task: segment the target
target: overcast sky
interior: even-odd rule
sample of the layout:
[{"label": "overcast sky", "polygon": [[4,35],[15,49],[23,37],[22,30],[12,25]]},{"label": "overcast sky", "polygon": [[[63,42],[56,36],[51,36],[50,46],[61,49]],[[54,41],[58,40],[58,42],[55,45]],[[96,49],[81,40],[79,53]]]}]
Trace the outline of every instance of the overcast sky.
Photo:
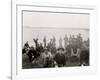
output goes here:
[{"label": "overcast sky", "polygon": [[73,34],[76,35],[79,33],[81,33],[84,40],[86,40],[89,36],[89,15],[85,14],[66,14],[56,13],[52,13],[36,12],[23,12],[23,35],[24,33],[23,38],[23,43],[26,43],[24,42],[29,41],[30,46],[31,45],[34,45],[33,41],[33,37],[34,38],[38,37],[39,38],[39,42],[42,42],[43,41],[43,37],[45,36],[47,37],[47,41],[49,41],[52,36],[55,36],[56,38],[56,42],[58,47],[58,43],[60,36],[63,40],[65,34],[67,34],[69,37],[70,33],[72,36]]}]

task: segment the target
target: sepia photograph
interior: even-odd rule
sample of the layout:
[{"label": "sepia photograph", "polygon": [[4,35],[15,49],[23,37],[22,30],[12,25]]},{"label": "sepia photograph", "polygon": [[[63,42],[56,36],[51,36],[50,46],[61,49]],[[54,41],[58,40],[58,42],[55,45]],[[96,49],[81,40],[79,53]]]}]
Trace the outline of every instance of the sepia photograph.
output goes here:
[{"label": "sepia photograph", "polygon": [[90,64],[90,50],[89,52],[90,46],[90,38],[89,33],[90,21],[90,17],[88,13],[63,12],[43,11],[23,11],[22,14],[22,69],[27,69],[46,68],[50,68],[73,67],[89,66]]}]

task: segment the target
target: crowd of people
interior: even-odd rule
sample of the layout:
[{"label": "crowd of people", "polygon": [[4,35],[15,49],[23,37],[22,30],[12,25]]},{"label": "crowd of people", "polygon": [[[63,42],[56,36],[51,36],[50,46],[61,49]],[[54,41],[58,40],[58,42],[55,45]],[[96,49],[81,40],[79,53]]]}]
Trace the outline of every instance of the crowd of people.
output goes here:
[{"label": "crowd of people", "polygon": [[89,39],[85,40],[84,41],[81,35],[81,34],[78,34],[76,38],[75,35],[70,35],[70,37],[67,37],[67,35],[65,35],[64,42],[64,48],[62,45],[62,39],[59,40],[59,47],[56,47],[56,39],[53,35],[53,38],[49,41],[51,42],[47,43],[46,38],[47,37],[44,37],[43,42],[44,44],[38,42],[39,39],[38,38],[34,39],[33,40],[35,44],[35,46],[30,46],[28,42],[28,40],[24,45],[22,51],[22,67],[23,69],[32,68],[43,68],[56,67],[60,67],[75,66],[89,66]]}]

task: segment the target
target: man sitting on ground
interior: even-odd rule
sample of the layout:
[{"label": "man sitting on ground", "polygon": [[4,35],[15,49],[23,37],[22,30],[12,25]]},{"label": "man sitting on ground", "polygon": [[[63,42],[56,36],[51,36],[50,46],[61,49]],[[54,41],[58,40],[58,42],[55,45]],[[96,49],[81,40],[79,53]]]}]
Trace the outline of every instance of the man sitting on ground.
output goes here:
[{"label": "man sitting on ground", "polygon": [[59,48],[54,58],[55,62],[57,63],[58,67],[62,67],[65,66],[66,62],[66,58],[64,53],[64,49],[63,48]]},{"label": "man sitting on ground", "polygon": [[44,52],[42,56],[44,65],[44,67],[52,67],[53,63],[52,65],[53,61],[53,57],[51,53],[51,51],[50,53],[46,47],[44,50]]}]

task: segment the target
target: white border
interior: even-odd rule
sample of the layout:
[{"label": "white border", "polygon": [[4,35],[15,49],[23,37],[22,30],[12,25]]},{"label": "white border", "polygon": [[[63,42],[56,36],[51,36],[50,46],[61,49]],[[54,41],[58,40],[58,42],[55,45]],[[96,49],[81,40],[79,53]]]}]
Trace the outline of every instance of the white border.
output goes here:
[{"label": "white border", "polygon": [[[67,5],[69,6],[55,5],[46,4],[39,6],[41,5],[34,4],[30,3],[32,4],[21,4],[23,3],[19,4],[13,3],[12,14],[12,78],[13,80],[18,79],[22,79],[20,80],[27,79],[39,78],[50,77],[56,77],[60,76],[65,77],[66,75],[69,76],[80,75],[84,75],[95,74],[97,71],[96,50],[96,27],[95,23],[96,19],[96,11],[95,11],[96,9],[92,7],[83,7],[71,6]],[[91,51],[90,54],[91,54],[90,59],[90,66],[86,67],[75,67],[55,69],[56,68],[50,69],[32,69],[24,70],[20,69],[22,68],[21,59],[22,61],[21,57],[21,53],[20,55],[22,46],[21,40],[22,41],[21,39],[22,35],[21,36],[22,32],[22,16],[21,14],[22,10],[30,10],[43,11],[66,12],[72,12],[85,13],[89,13],[90,15],[90,45],[91,43],[90,50]]]}]

